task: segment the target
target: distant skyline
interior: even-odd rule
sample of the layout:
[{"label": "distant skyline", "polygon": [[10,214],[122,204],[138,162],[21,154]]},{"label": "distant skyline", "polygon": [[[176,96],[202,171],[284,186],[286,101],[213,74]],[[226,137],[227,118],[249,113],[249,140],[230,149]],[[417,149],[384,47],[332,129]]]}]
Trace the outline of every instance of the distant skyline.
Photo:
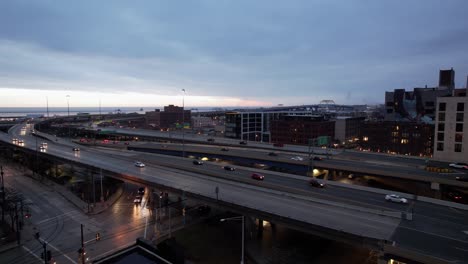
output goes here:
[{"label": "distant skyline", "polygon": [[145,0],[130,3],[126,1],[0,1],[0,107],[45,107],[47,99],[50,107],[65,107],[68,94],[71,107],[95,107],[101,102],[101,107],[148,107],[172,104],[181,106],[185,88],[185,107],[239,107],[318,104],[323,99],[333,100],[338,104],[378,104],[384,102],[384,92],[400,88],[411,90],[415,87],[437,86],[439,69],[455,68],[456,88],[465,87],[468,73],[468,0],[364,1],[313,0],[279,2],[273,1],[223,0],[169,1]]}]

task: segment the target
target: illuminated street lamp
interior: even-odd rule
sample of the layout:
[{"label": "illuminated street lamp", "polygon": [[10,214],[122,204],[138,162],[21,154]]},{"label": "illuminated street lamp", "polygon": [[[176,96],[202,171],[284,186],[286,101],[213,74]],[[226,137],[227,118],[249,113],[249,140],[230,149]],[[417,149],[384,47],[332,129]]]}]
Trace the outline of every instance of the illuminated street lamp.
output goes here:
[{"label": "illuminated street lamp", "polygon": [[242,214],[242,216],[233,217],[229,218],[224,218],[219,220],[222,222],[228,221],[232,221],[241,220],[242,222],[242,248],[240,264],[244,264],[244,247],[245,249],[244,240],[244,234],[245,222],[245,218]]}]

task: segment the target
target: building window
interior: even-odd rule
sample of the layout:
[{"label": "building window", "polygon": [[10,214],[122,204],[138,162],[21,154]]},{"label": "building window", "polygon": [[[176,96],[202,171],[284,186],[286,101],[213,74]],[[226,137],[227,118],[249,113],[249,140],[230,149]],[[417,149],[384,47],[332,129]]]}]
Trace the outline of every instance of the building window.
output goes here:
[{"label": "building window", "polygon": [[363,136],[363,141],[368,141],[368,137],[366,135],[364,138]]},{"label": "building window", "polygon": [[464,110],[464,103],[457,103],[457,111],[459,111],[463,112]]},{"label": "building window", "polygon": [[439,103],[439,111],[446,111],[446,103]]},{"label": "building window", "polygon": [[407,139],[401,139],[401,144],[408,144],[409,140]]},{"label": "building window", "polygon": [[464,113],[457,113],[456,116],[456,122],[463,122],[464,117]]},{"label": "building window", "polygon": [[443,132],[445,130],[445,126],[444,123],[438,123],[438,131]]},{"label": "building window", "polygon": [[445,113],[439,113],[439,121],[445,121]]},{"label": "building window", "polygon": [[409,137],[409,133],[405,132],[403,134],[402,132],[402,137],[406,137],[405,138]]},{"label": "building window", "polygon": [[443,151],[444,149],[444,144],[442,143],[437,143],[437,151]]},{"label": "building window", "polygon": [[455,142],[462,142],[463,140],[463,134],[458,133],[456,134],[455,135]]},{"label": "building window", "polygon": [[437,140],[440,141],[444,141],[444,133],[440,133],[440,131],[437,136]]},{"label": "building window", "polygon": [[387,109],[387,113],[389,114],[393,113],[393,109]]},{"label": "building window", "polygon": [[399,133],[397,132],[392,132],[392,136],[394,137],[398,137]]},{"label": "building window", "polygon": [[455,144],[455,152],[462,152],[462,144]]},{"label": "building window", "polygon": [[431,115],[434,114],[434,109],[426,109],[425,112],[425,114]]},{"label": "building window", "polygon": [[393,102],[387,102],[386,105],[387,107],[391,107],[395,105],[394,104]]},{"label": "building window", "polygon": [[432,101],[426,101],[425,104],[426,107],[433,107],[434,106],[434,102]]},{"label": "building window", "polygon": [[456,126],[456,132],[463,132],[463,123],[457,123]]}]

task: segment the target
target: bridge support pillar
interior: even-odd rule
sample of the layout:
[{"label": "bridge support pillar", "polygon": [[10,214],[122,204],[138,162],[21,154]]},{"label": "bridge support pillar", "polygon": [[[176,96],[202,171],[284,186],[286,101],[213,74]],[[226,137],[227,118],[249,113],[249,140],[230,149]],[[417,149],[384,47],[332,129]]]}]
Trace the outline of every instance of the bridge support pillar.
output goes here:
[{"label": "bridge support pillar", "polygon": [[263,221],[262,219],[258,219],[257,237],[262,237],[263,233]]},{"label": "bridge support pillar", "polygon": [[434,192],[434,194],[435,198],[440,199],[441,197],[440,184],[436,182],[431,182],[431,188]]}]

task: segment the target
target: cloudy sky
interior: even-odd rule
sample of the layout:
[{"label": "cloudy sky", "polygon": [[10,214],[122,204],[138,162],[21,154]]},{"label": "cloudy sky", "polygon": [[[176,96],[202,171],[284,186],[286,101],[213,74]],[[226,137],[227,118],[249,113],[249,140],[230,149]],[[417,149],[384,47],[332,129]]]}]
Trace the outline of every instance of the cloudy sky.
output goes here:
[{"label": "cloudy sky", "polygon": [[71,106],[96,106],[100,99],[103,106],[160,106],[170,104],[181,105],[185,89],[185,106],[258,106],[315,104],[326,98],[341,104],[371,104],[384,102],[384,92],[395,89],[437,85],[439,69],[455,68],[457,87],[465,87],[468,69],[468,0],[388,0],[378,1],[366,0],[344,1],[325,0],[315,1],[228,0],[115,1],[40,1],[0,0],[0,107],[44,106],[46,96],[50,106],[64,106],[69,94]]}]

